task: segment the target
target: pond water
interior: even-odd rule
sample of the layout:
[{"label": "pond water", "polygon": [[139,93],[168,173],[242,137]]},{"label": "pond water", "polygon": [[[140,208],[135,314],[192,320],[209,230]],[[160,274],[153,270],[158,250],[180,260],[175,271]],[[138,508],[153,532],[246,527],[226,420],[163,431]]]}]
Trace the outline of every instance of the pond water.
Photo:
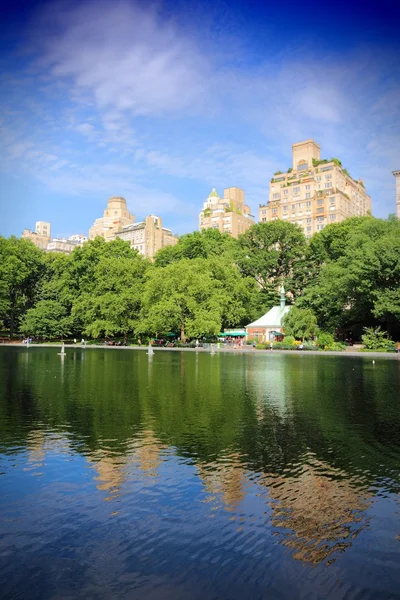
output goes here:
[{"label": "pond water", "polygon": [[3,599],[92,598],[205,599],[212,598],[364,598],[400,598],[400,360],[363,357],[291,355],[256,351],[242,354],[156,351],[151,359],[144,351],[68,348],[64,359],[56,348],[0,348],[0,595]]}]

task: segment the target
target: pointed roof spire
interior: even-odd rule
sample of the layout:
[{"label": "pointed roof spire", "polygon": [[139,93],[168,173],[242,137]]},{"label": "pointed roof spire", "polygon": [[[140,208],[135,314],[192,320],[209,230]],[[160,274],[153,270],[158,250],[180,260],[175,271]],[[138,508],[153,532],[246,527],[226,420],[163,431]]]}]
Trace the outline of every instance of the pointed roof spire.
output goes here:
[{"label": "pointed roof spire", "polygon": [[215,187],[213,187],[211,192],[208,197],[210,198],[211,197],[215,197],[219,198],[219,196],[217,192],[216,191]]},{"label": "pointed roof spire", "polygon": [[285,290],[283,284],[282,285],[280,291],[280,306],[281,310],[284,310],[286,302],[285,294]]}]

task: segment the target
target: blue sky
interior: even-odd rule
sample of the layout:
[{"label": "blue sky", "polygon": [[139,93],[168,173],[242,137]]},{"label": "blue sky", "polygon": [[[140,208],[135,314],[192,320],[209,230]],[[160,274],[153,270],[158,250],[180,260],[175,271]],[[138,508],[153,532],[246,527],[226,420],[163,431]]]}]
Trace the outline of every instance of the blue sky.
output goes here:
[{"label": "blue sky", "polygon": [[221,193],[224,187],[242,186],[254,214],[258,217],[258,205],[266,201],[272,172],[291,166],[291,144],[311,137],[320,144],[323,157],[338,156],[355,178],[362,177],[373,201],[373,215],[384,217],[395,211],[395,181],[390,171],[400,168],[400,38],[398,31],[400,8],[398,0],[323,3],[319,2],[187,1],[52,2],[47,4],[18,0],[1,15],[1,45],[0,122],[1,134],[0,161],[1,235],[20,235],[24,227],[33,228],[36,220],[51,221],[53,236],[87,232],[94,219],[102,215],[108,196],[124,195],[137,220],[152,212],[162,217],[165,226],[180,234],[197,228],[199,209],[213,186]]}]

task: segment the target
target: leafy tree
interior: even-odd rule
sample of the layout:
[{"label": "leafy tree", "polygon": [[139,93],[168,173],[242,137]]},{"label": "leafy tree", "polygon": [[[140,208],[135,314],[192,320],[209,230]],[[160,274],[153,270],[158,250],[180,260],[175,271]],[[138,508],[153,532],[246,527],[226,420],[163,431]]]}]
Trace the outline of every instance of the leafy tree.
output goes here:
[{"label": "leafy tree", "polygon": [[392,341],[389,337],[388,334],[379,327],[375,328],[371,327],[369,328],[365,328],[362,337],[362,341],[366,349],[375,350],[386,350]]},{"label": "leafy tree", "polygon": [[138,325],[138,331],[142,333],[163,334],[173,331],[179,332],[182,341],[186,341],[186,336],[193,337],[204,335],[214,335],[219,332],[221,324],[221,309],[217,301],[213,279],[202,259],[183,259],[177,263],[171,264],[162,269],[152,269],[148,271],[143,297],[144,306],[141,319]]},{"label": "leafy tree", "polygon": [[72,325],[72,320],[65,308],[62,304],[54,300],[40,300],[34,308],[29,309],[22,319],[21,324],[21,330],[24,334],[36,336],[42,338],[50,338],[63,337],[71,333]]},{"label": "leafy tree", "polygon": [[84,333],[91,337],[108,336],[123,334],[126,341],[128,333],[133,331],[140,311],[143,287],[144,275],[149,263],[145,260],[135,251],[124,253],[121,257],[101,255],[93,272],[93,281],[84,288],[72,304],[72,316],[81,321]]},{"label": "leafy tree", "polygon": [[237,240],[226,234],[221,234],[219,230],[215,229],[205,229],[200,232],[196,231],[192,233],[181,236],[177,245],[164,248],[158,251],[154,261],[156,266],[165,266],[174,262],[177,262],[183,258],[193,259],[198,258],[210,258],[214,256],[229,255],[233,258],[234,252],[237,246]]},{"label": "leafy tree", "polygon": [[20,319],[27,309],[34,305],[37,295],[38,285],[44,270],[44,252],[35,246],[30,240],[19,239],[13,236],[7,239],[0,236],[0,318],[9,329],[12,338]]},{"label": "leafy tree", "polygon": [[283,319],[283,326],[286,334],[291,335],[298,339],[303,340],[313,338],[318,332],[317,320],[315,315],[312,310],[309,309],[299,308],[293,305]]},{"label": "leafy tree", "polygon": [[388,326],[397,321],[399,312],[396,303],[400,281],[400,224],[394,219],[385,220],[368,217],[350,219],[337,226],[329,226],[311,240],[314,254],[314,265],[319,265],[299,301],[299,306],[311,308],[317,316],[319,327],[331,329],[339,326],[346,327],[357,325],[376,325],[380,321]]},{"label": "leafy tree", "polygon": [[272,304],[277,301],[277,290],[283,281],[287,291],[296,297],[300,291],[300,283],[303,277],[305,265],[306,239],[300,226],[280,220],[270,222],[256,224],[239,237],[239,248],[237,254],[237,263],[243,275],[252,277],[256,280],[266,297],[266,303]]},{"label": "leafy tree", "polygon": [[162,269],[156,268],[150,269],[147,274],[147,280],[144,288],[142,318],[138,325],[138,331],[143,333],[164,334],[170,331],[179,332],[182,342],[189,338],[218,334],[223,325],[236,325],[247,316],[246,301],[255,293],[254,282],[247,280],[243,280],[235,267],[221,259],[197,259],[182,259],[177,263],[171,264]]}]

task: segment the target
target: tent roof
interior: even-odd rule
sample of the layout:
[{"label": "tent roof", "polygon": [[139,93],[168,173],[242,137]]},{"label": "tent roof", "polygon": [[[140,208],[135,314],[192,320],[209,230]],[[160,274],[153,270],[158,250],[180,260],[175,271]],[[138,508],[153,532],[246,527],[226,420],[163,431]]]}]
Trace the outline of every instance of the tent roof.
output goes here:
[{"label": "tent roof", "polygon": [[291,307],[289,306],[284,306],[282,309],[279,305],[273,307],[265,314],[257,320],[247,325],[246,328],[252,327],[268,328],[266,327],[278,329],[282,326],[282,320],[284,316],[288,313]]}]

